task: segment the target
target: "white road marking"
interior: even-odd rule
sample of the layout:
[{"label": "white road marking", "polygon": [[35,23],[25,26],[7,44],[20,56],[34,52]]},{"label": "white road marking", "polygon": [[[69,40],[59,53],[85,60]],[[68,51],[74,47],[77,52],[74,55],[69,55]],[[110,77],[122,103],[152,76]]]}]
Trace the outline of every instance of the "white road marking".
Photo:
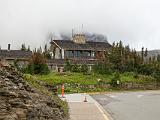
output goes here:
[{"label": "white road marking", "polygon": [[137,95],[137,98],[140,98],[144,96],[145,95]]},{"label": "white road marking", "polygon": [[110,95],[111,98],[116,98],[118,96]]}]

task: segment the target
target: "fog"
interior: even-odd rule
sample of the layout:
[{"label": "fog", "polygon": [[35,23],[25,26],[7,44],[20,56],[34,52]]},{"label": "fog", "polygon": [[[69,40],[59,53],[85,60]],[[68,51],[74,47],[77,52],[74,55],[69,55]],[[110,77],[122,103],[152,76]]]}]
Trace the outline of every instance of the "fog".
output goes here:
[{"label": "fog", "polygon": [[[68,35],[72,35],[72,28],[76,33],[83,32],[102,34],[107,37],[108,42],[110,43],[121,40],[127,45],[128,44],[133,48],[140,50],[142,46],[146,47],[150,50],[151,49],[160,49],[159,45],[160,43],[160,13],[159,15],[160,7],[159,8],[160,0],[0,0],[0,44],[3,49],[7,48],[7,44],[10,43],[12,49],[19,49],[22,43],[24,43],[31,46],[31,48],[42,46],[46,43],[49,43],[51,35],[53,39],[57,39],[61,38],[60,33],[64,33]],[[82,23],[83,25],[83,30],[82,27]]]}]

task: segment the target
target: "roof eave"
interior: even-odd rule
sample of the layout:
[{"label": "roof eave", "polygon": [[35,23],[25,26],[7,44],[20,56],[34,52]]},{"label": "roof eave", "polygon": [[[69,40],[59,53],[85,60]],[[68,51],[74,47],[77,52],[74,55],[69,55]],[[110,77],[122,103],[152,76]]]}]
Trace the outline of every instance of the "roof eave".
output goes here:
[{"label": "roof eave", "polygon": [[58,48],[62,49],[62,47],[60,47],[54,40],[50,43],[54,43]]}]

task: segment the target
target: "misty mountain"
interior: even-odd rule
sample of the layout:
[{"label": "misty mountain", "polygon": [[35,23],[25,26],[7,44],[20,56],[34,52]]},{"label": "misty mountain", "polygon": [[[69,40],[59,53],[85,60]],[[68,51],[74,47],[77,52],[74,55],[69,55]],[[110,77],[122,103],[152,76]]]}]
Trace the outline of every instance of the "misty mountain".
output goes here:
[{"label": "misty mountain", "polygon": [[160,50],[152,50],[148,51],[148,56],[151,57],[160,55]]},{"label": "misty mountain", "polygon": [[[151,57],[152,58],[156,56],[160,55],[160,50],[149,50],[148,53],[147,58]],[[140,55],[141,55],[141,51],[136,52]]]}]

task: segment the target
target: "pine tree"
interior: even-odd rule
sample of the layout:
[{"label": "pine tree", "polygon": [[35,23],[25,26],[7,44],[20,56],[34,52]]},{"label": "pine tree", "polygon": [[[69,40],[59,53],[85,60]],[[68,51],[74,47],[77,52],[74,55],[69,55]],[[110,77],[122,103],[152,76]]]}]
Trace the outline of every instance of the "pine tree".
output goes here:
[{"label": "pine tree", "polygon": [[147,57],[148,53],[148,51],[146,47],[144,54],[145,57]]},{"label": "pine tree", "polygon": [[45,44],[44,48],[44,52],[43,53],[45,58],[47,59],[51,59],[51,56],[48,49],[47,44]]},{"label": "pine tree", "polygon": [[29,44],[28,47],[27,51],[31,51],[30,48]]},{"label": "pine tree", "polygon": [[23,45],[22,43],[21,49],[22,51],[26,51],[27,50],[24,43]]},{"label": "pine tree", "polygon": [[142,47],[141,55],[141,59],[143,65],[144,63],[144,47]]},{"label": "pine tree", "polygon": [[158,53],[157,58],[157,62],[160,63],[160,55]]}]

